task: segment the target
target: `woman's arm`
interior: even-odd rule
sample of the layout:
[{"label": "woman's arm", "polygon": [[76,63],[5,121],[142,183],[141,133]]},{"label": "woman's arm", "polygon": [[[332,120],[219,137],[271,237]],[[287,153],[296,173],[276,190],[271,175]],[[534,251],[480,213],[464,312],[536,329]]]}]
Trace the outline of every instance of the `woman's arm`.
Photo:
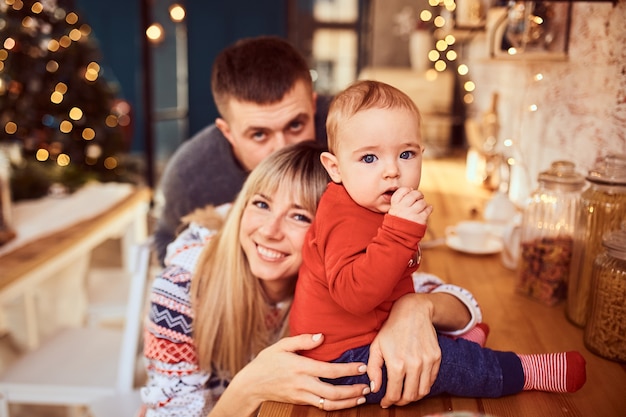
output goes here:
[{"label": "woman's arm", "polygon": [[368,366],[368,375],[374,384],[373,390],[378,390],[382,379],[382,366],[384,362],[387,366],[388,378],[387,392],[381,403],[382,408],[392,405],[404,405],[424,397],[429,391],[438,373],[441,355],[437,339],[436,329],[454,334],[466,331],[469,326],[481,321],[481,312],[471,293],[458,287],[443,284],[438,278],[428,274],[417,274],[428,279],[424,282],[415,281],[417,293],[404,296],[395,302],[388,319],[371,345]]},{"label": "woman's arm", "polygon": [[365,394],[369,393],[369,386],[362,384],[337,386],[323,382],[318,378],[334,378],[365,373],[366,368],[364,363],[349,363],[339,364],[316,361],[297,354],[298,351],[313,349],[323,342],[322,335],[303,334],[298,336],[285,338],[264,350],[235,376],[210,413],[210,417],[253,416],[263,401],[276,401],[297,404],[308,404],[316,407],[320,406],[320,398],[324,399],[324,410],[335,410],[353,407],[365,402]]}]

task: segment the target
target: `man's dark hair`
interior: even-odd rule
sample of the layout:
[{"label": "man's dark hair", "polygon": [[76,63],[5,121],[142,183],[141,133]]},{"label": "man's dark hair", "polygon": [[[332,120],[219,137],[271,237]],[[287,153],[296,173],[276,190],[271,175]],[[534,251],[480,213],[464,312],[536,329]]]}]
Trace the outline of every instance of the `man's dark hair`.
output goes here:
[{"label": "man's dark hair", "polygon": [[312,80],[306,60],[288,41],[276,36],[263,36],[242,39],[221,51],[214,61],[212,72],[211,87],[215,103],[220,114],[224,118],[230,98],[260,104],[271,104],[279,101],[293,88],[297,81],[302,80],[309,89],[313,92]]}]

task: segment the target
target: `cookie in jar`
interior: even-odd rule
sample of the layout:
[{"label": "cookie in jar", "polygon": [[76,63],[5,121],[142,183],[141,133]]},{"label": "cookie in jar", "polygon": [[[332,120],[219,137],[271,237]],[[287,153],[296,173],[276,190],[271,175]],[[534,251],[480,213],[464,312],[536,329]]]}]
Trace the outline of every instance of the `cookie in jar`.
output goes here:
[{"label": "cookie in jar", "polygon": [[520,254],[516,291],[549,306],[553,306],[565,299],[567,292],[567,283],[572,256],[574,228],[578,202],[585,183],[585,177],[576,171],[574,163],[567,161],[554,161],[548,170],[540,173],[538,177],[538,187],[531,195],[523,214],[520,241]]}]

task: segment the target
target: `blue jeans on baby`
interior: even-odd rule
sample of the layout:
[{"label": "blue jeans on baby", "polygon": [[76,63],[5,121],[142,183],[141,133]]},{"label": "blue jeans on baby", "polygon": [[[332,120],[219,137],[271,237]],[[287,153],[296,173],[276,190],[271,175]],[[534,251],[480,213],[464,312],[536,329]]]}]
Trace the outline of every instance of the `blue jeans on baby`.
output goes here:
[{"label": "blue jeans on baby", "polygon": [[[442,354],[439,372],[428,396],[433,396],[445,393],[456,396],[471,397],[499,397],[516,393],[522,390],[524,382],[524,376],[519,357],[513,352],[495,351],[463,339],[454,339],[441,335],[437,335]],[[340,363],[355,362],[368,362],[370,345],[360,347],[349,350],[332,362]],[[365,374],[362,375],[322,380],[337,385],[345,385],[361,383],[369,385],[369,377]],[[380,390],[376,393],[371,393],[366,396],[367,403],[379,403],[386,393],[387,379],[387,369],[383,366],[383,382]]]}]

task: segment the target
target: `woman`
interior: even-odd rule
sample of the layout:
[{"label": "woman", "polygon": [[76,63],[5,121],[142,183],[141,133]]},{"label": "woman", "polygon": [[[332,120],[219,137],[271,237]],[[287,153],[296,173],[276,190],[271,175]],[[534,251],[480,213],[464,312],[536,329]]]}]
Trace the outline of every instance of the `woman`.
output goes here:
[{"label": "woman", "polygon": [[[288,313],[301,260],[301,250],[305,235],[314,216],[318,201],[328,182],[327,174],[319,161],[320,149],[313,143],[301,143],[276,152],[266,159],[251,173],[220,228],[221,210],[205,210],[189,217],[190,225],[167,250],[166,267],[153,283],[145,343],[148,381],[141,393],[149,416],[169,415],[186,416],[252,416],[263,401],[269,400],[313,405],[328,410],[347,408],[363,403],[370,387],[364,385],[333,386],[318,379],[363,374],[367,369],[364,363],[332,364],[301,357],[297,352],[312,349],[323,343],[323,335],[308,334],[284,338]],[[388,368],[389,385],[383,406],[406,404],[419,398],[417,380],[404,376],[414,374],[431,384],[437,375],[440,353],[433,324],[442,329],[469,328],[479,319],[480,312],[469,297],[458,297],[445,292],[407,295],[395,303],[390,316],[372,345],[368,366],[380,373],[384,357]]]}]

